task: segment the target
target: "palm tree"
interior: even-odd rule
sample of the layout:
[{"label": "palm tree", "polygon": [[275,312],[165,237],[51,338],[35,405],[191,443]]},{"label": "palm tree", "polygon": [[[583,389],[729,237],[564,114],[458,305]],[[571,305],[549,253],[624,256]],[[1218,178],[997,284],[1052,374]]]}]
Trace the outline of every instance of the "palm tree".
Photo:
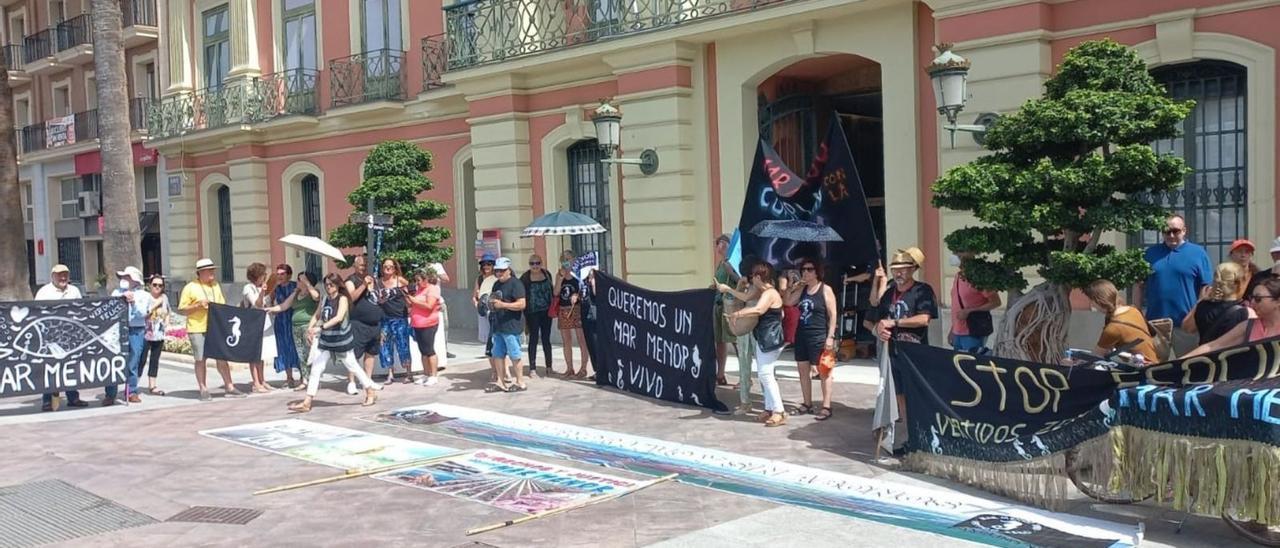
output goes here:
[{"label": "palm tree", "polygon": [[[0,234],[11,235],[0,239],[0,301],[30,300],[31,296],[28,280],[28,258],[23,238],[10,236],[23,234],[23,207],[0,207]],[[21,191],[19,186],[12,92],[8,78],[7,63],[0,63],[0,204],[22,204]]]},{"label": "palm tree", "polygon": [[122,42],[122,13],[120,0],[92,0],[91,14],[95,72],[97,80],[99,135],[102,163],[102,190],[104,225],[104,272],[117,272],[130,265],[139,266],[141,262],[139,221],[133,162],[124,50]]}]

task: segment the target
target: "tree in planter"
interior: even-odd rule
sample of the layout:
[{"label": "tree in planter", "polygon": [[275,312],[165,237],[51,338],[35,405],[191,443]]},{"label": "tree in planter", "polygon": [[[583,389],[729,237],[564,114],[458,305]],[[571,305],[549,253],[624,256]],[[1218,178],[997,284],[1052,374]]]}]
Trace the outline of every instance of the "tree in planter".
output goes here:
[{"label": "tree in planter", "polygon": [[[435,185],[423,174],[433,168],[433,159],[430,153],[413,144],[402,141],[387,141],[376,146],[366,159],[362,182],[348,197],[348,202],[359,212],[367,213],[367,202],[370,197],[374,198],[375,212],[393,216],[393,226],[383,234],[381,252],[378,259],[394,258],[408,269],[446,260],[452,256],[452,248],[440,244],[451,236],[447,228],[423,226],[423,222],[443,218],[449,208],[444,204],[433,200],[419,199],[419,195],[432,189]],[[346,223],[330,231],[329,242],[339,248],[366,246],[366,224]]]},{"label": "tree in planter", "polygon": [[987,133],[984,146],[993,153],[950,170],[933,185],[933,206],[971,212],[983,225],[966,227],[949,234],[945,240],[950,249],[977,253],[963,264],[966,279],[979,289],[1023,291],[1029,283],[1022,269],[1034,266],[1045,282],[1012,301],[992,345],[997,355],[1041,362],[1057,362],[1065,351],[1066,327],[1070,314],[1069,291],[1105,277],[1122,288],[1146,278],[1150,270],[1139,249],[1122,251],[1098,242],[1105,231],[1130,232],[1160,228],[1168,211],[1135,199],[1136,194],[1180,188],[1187,169],[1180,157],[1157,155],[1148,143],[1177,136],[1179,125],[1195,104],[1170,100],[1134,52],[1111,40],[1085,42],[1068,52],[1055,75],[1046,82],[1044,97],[1028,101],[1017,112],[1001,118]]}]

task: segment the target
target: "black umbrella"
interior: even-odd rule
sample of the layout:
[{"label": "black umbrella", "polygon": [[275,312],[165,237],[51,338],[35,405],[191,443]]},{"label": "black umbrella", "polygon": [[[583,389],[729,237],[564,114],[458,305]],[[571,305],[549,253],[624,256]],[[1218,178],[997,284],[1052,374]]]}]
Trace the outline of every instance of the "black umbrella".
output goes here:
[{"label": "black umbrella", "polygon": [[775,238],[803,242],[839,242],[844,240],[832,227],[812,222],[795,220],[766,220],[757,224],[751,229],[751,233],[764,238]]}]

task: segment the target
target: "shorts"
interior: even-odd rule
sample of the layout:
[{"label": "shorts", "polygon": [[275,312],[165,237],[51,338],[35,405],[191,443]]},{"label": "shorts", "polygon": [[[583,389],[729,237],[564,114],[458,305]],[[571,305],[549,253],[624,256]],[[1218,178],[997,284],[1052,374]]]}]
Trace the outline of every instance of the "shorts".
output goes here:
[{"label": "shorts", "polygon": [[410,363],[411,359],[409,345],[412,332],[407,318],[386,317],[381,324],[381,332],[383,339],[379,352],[381,367],[390,368],[396,365],[395,358],[398,354],[400,363]]},{"label": "shorts", "polygon": [[205,359],[205,333],[189,333],[187,335],[189,341],[192,347],[192,356],[194,360],[199,361]]},{"label": "shorts", "polygon": [[424,358],[436,356],[435,343],[437,332],[440,326],[438,325],[424,328],[413,328],[414,335],[416,340],[419,351]]},{"label": "shorts", "polygon": [[562,306],[559,310],[558,317],[558,326],[560,330],[574,330],[582,328],[581,307],[576,305],[566,307]]},{"label": "shorts", "polygon": [[510,334],[494,333],[492,336],[493,349],[492,347],[492,358],[500,360],[506,358],[510,358],[513,362],[521,359],[522,355],[520,337],[518,334]]},{"label": "shorts", "polygon": [[795,362],[806,362],[812,365],[817,365],[825,348],[826,337],[824,331],[812,332],[798,331],[796,337],[793,349]]},{"label": "shorts", "polygon": [[364,355],[375,356],[379,356],[381,351],[381,329],[379,325],[374,325],[366,324],[353,320],[350,324],[352,328],[353,342],[353,346],[352,351],[357,359],[362,359]]},{"label": "shorts", "polygon": [[722,303],[717,302],[714,308],[714,314],[715,318],[714,325],[714,332],[715,342],[720,343],[737,343],[737,337],[731,331],[729,325],[728,320],[725,316],[725,309]]}]

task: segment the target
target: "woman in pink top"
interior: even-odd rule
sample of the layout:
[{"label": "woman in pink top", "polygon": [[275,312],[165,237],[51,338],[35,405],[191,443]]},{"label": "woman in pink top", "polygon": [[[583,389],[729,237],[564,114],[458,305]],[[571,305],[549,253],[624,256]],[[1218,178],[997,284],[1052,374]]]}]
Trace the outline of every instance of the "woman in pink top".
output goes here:
[{"label": "woman in pink top", "polygon": [[964,260],[971,260],[976,256],[971,252],[958,252],[952,258],[953,266],[961,267],[955,278],[950,296],[951,328],[949,340],[953,348],[961,352],[975,353],[985,347],[986,340],[990,333],[973,332],[969,324],[969,316],[974,313],[988,312],[1002,305],[998,291],[979,291],[965,279],[962,265]]},{"label": "woman in pink top", "polygon": [[1246,298],[1252,311],[1248,320],[1238,324],[1220,337],[1196,348],[1182,358],[1200,355],[1226,348],[1273,338],[1280,336],[1280,279],[1273,278],[1257,284]]},{"label": "woman in pink top", "polygon": [[441,290],[438,284],[438,277],[434,269],[418,270],[415,277],[417,283],[416,291],[408,297],[410,304],[410,322],[426,371],[426,379],[420,383],[426,386],[433,386],[438,383],[437,372],[438,360],[435,347],[436,333],[440,326],[441,316]]}]

